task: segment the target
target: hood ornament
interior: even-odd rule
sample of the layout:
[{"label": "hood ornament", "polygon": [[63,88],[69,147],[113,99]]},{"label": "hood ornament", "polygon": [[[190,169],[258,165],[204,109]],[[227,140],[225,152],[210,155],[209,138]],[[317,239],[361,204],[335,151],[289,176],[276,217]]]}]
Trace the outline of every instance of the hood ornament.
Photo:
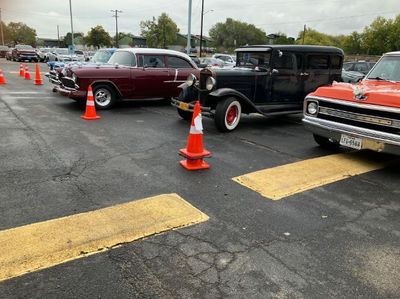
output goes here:
[{"label": "hood ornament", "polygon": [[354,99],[362,101],[367,100],[368,97],[365,95],[366,91],[363,87],[357,86],[356,85],[353,89]]}]

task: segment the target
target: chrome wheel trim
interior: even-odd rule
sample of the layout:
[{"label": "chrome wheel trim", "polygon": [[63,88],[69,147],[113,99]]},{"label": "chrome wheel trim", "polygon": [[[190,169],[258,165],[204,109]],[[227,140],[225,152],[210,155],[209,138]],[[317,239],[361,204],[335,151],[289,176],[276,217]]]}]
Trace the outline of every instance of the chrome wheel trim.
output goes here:
[{"label": "chrome wheel trim", "polygon": [[108,106],[111,102],[112,100],[112,96],[110,91],[104,88],[97,89],[94,95],[94,99],[95,103],[99,106],[104,107]]}]

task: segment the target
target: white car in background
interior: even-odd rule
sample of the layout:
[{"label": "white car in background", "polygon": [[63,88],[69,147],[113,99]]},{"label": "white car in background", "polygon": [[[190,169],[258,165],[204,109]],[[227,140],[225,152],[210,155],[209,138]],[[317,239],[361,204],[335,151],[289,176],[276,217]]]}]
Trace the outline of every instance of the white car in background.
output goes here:
[{"label": "white car in background", "polygon": [[48,61],[58,61],[62,62],[71,61],[79,61],[78,56],[74,54],[70,54],[68,48],[54,48],[48,55]]},{"label": "white car in background", "polygon": [[236,64],[236,57],[232,55],[226,54],[217,53],[213,55],[212,58],[220,59],[220,60],[224,61],[224,67],[234,67]]}]

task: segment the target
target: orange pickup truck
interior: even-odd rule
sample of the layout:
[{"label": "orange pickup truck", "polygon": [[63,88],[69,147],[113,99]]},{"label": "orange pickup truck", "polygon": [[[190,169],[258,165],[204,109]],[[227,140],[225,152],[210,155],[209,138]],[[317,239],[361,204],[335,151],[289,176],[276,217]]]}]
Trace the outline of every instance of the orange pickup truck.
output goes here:
[{"label": "orange pickup truck", "polygon": [[386,53],[371,70],[362,81],[356,84],[334,82],[332,85],[321,87],[307,96],[304,103],[304,112],[303,123],[307,129],[313,133],[315,141],[322,147],[335,148],[342,146],[358,150],[365,149],[396,154],[400,154],[400,52]]}]

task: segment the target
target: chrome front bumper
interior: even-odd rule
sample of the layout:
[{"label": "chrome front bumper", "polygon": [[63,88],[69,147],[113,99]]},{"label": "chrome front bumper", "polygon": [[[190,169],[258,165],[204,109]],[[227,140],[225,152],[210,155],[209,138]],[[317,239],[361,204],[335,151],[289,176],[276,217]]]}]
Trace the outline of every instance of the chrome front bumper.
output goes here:
[{"label": "chrome front bumper", "polygon": [[337,142],[339,142],[342,134],[358,137],[363,139],[362,149],[366,149],[399,155],[400,153],[400,135],[393,134],[349,125],[331,121],[316,118],[305,115],[302,121],[306,129],[317,135],[332,139]]},{"label": "chrome front bumper", "polygon": [[[172,106],[185,111],[191,112],[195,111],[194,110],[195,103],[187,103],[174,98],[171,99],[171,104]],[[201,105],[200,109],[203,116],[212,117],[214,117],[214,113],[211,109],[210,107],[202,107]]]}]

